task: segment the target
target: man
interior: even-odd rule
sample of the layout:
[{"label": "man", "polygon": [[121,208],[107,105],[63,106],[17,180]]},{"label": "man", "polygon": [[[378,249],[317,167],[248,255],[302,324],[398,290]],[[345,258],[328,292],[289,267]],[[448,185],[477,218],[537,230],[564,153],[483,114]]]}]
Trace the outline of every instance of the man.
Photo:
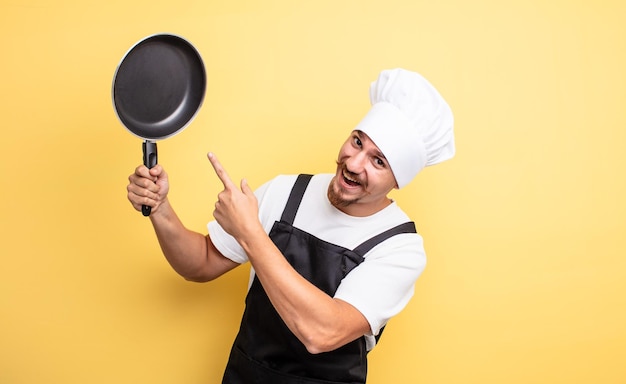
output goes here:
[{"label": "man", "polygon": [[222,383],[365,383],[367,370],[366,353],[372,349],[388,320],[404,308],[413,293],[414,283],[425,267],[425,256],[421,237],[408,217],[387,195],[392,189],[404,187],[424,167],[449,159],[454,155],[453,118],[449,107],[433,86],[417,73],[401,69],[383,71],[370,88],[371,110],[352,132],[339,151],[335,174],[279,176],[253,191],[244,179],[238,187],[233,183],[215,155],[209,152],[208,158],[224,187],[215,204],[214,220],[208,224],[207,236],[186,229],[176,215],[167,197],[169,187],[167,174],[159,164],[150,170],[140,165],[129,178],[128,197],[136,211],[144,204],[152,207],[151,220],[164,255],[176,272],[191,281],[210,281],[247,261],[251,262],[251,279],[240,329],[232,349]]}]

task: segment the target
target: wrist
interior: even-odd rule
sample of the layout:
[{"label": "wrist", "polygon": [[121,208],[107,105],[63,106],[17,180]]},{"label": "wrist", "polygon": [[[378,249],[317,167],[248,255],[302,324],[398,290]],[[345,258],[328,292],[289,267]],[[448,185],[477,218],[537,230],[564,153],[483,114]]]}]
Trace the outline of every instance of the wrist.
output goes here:
[{"label": "wrist", "polygon": [[260,222],[258,224],[248,230],[244,231],[242,235],[236,238],[237,242],[238,242],[249,257],[254,257],[254,253],[253,250],[263,249],[264,245],[264,241],[270,240]]},{"label": "wrist", "polygon": [[167,197],[158,203],[158,205],[152,208],[150,216],[151,220],[168,220],[172,216],[173,210],[171,206]]}]

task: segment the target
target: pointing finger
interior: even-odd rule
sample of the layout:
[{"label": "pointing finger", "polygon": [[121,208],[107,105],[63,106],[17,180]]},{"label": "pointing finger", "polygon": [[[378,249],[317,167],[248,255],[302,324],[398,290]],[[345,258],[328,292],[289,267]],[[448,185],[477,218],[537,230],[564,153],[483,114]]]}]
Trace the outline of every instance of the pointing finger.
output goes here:
[{"label": "pointing finger", "polygon": [[225,170],[217,158],[213,153],[209,152],[208,157],[213,167],[216,174],[223,184],[225,189],[229,189],[236,188],[234,184]]}]

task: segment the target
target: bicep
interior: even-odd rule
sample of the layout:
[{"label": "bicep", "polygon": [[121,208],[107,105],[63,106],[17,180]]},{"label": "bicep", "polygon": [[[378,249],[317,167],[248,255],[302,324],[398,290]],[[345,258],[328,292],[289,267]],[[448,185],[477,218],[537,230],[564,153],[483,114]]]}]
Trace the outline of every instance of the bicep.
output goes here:
[{"label": "bicep", "polygon": [[339,340],[337,344],[340,346],[352,341],[364,335],[371,333],[369,323],[365,316],[353,305],[341,299],[335,298],[333,299],[340,309],[340,319],[341,317],[344,329],[339,333],[344,335],[343,340]]},{"label": "bicep", "polygon": [[397,253],[384,257],[367,259],[345,277],[335,294],[335,298],[345,300],[359,310],[367,320],[371,327],[370,333],[376,335],[388,320],[400,312],[406,305],[413,294],[415,282],[423,270],[426,262],[424,254],[419,252]]},{"label": "bicep", "polygon": [[188,279],[199,282],[204,282],[213,280],[219,277],[240,265],[240,264],[224,256],[215,246],[211,240],[210,235],[205,235],[205,253],[206,261],[201,271],[198,272],[198,278]]}]

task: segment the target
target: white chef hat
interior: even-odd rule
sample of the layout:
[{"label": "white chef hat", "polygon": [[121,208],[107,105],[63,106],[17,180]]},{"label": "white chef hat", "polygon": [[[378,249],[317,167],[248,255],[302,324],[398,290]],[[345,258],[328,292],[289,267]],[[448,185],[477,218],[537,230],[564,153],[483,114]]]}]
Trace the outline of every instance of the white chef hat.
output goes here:
[{"label": "white chef hat", "polygon": [[370,85],[370,99],[372,107],[355,129],[366,133],[382,152],[386,158],[394,175],[399,189],[409,183],[424,167],[436,164],[452,158],[455,153],[453,126],[453,117],[450,107],[438,92],[427,80],[417,73],[398,68],[381,72],[377,80]]}]

